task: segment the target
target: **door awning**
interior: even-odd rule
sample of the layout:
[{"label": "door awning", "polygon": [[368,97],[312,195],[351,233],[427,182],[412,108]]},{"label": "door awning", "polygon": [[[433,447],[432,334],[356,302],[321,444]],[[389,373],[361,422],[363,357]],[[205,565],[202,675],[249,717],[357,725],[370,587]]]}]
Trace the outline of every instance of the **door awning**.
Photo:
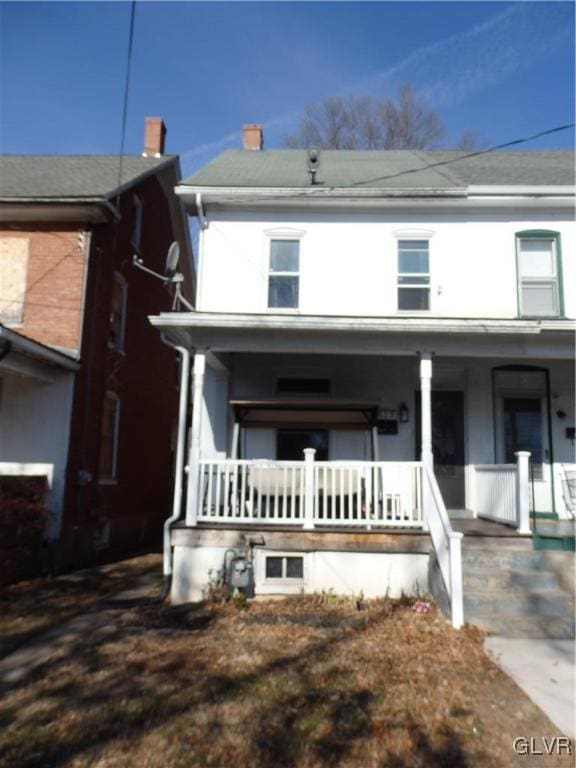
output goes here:
[{"label": "door awning", "polygon": [[259,400],[231,400],[229,405],[233,408],[236,420],[244,427],[280,427],[313,428],[370,429],[375,423],[379,406],[373,402],[328,399],[303,399],[291,400],[274,398]]}]

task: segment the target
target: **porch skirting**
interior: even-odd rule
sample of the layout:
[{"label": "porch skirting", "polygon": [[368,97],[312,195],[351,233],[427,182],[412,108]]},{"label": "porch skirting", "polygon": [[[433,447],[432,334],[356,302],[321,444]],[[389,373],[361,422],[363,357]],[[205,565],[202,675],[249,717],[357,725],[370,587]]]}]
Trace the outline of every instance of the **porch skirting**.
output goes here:
[{"label": "porch skirting", "polygon": [[428,592],[428,573],[431,542],[427,534],[420,532],[396,533],[325,530],[320,532],[288,531],[240,527],[214,528],[194,528],[178,527],[173,529],[174,561],[171,598],[174,605],[201,600],[209,586],[227,566],[227,558],[249,552],[253,576],[254,595],[333,592],[342,595],[363,595],[368,598]]}]

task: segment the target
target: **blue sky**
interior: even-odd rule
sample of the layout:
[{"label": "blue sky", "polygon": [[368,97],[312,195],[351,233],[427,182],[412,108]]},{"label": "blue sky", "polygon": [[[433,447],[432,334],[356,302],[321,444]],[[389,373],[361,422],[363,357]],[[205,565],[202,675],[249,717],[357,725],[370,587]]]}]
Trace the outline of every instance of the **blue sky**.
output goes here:
[{"label": "blue sky", "polygon": [[[226,147],[240,147],[243,122],[264,122],[266,148],[281,146],[282,136],[295,129],[305,103],[333,95],[389,96],[403,81],[415,84],[447,127],[447,145],[468,127],[491,143],[501,143],[574,120],[574,4],[570,2],[280,2],[261,2],[137,2],[125,152],[138,153],[142,150],[144,116],[163,115],[168,127],[167,150],[181,155],[184,174],[190,173]],[[9,2],[0,4],[0,151],[12,153],[114,153],[119,152],[130,11],[130,4],[121,2]],[[573,146],[574,134],[570,130],[526,145],[532,148]]]}]

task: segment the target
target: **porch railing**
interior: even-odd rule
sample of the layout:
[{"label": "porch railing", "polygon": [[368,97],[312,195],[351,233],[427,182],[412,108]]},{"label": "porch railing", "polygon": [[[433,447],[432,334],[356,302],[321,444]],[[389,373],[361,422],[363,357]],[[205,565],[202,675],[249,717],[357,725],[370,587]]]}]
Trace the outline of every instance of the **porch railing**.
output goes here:
[{"label": "porch railing", "polygon": [[463,533],[453,531],[436,478],[432,470],[424,466],[423,470],[424,482],[424,493],[427,524],[446,591],[450,600],[452,625],[457,629],[461,627],[464,621],[463,606],[463,586],[461,545]]},{"label": "porch railing", "polygon": [[309,529],[322,526],[344,526],[370,528],[423,528],[423,516],[421,466],[420,462],[315,462],[310,452],[304,461],[279,461],[212,459],[200,461],[200,485],[199,522],[219,522],[293,525]]},{"label": "porch railing", "polygon": [[526,452],[517,452],[517,464],[485,465],[473,465],[473,483],[474,511],[477,516],[515,527],[521,533],[530,533],[529,516],[529,489],[528,462],[530,454]]}]

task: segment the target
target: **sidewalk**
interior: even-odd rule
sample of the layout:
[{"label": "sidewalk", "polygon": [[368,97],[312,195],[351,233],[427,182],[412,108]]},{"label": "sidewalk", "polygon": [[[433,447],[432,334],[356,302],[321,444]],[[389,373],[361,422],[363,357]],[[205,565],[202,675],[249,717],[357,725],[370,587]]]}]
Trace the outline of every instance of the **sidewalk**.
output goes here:
[{"label": "sidewalk", "polygon": [[[70,608],[60,614],[55,611],[52,624],[39,630],[31,639],[27,639],[18,647],[0,660],[0,688],[22,682],[32,676],[34,672],[52,659],[61,655],[72,645],[84,636],[96,631],[106,632],[112,628],[119,610],[144,600],[155,599],[160,595],[162,586],[161,561],[156,564],[152,555],[107,565],[58,577],[53,583],[73,582],[81,588],[90,588],[90,577],[97,571],[105,575],[114,569],[125,568],[127,572],[119,578],[114,592],[101,594],[87,606],[82,605],[82,591],[75,595],[78,601],[74,615],[69,616]],[[46,589],[41,582],[37,593],[42,596]],[[141,562],[147,572],[138,571]]]},{"label": "sidewalk", "polygon": [[529,734],[534,737],[560,735],[576,738],[576,679],[575,644],[573,640],[529,639],[504,638],[496,636],[486,637],[485,646],[501,669],[512,678],[536,705],[540,707],[561,732],[557,734]]}]

